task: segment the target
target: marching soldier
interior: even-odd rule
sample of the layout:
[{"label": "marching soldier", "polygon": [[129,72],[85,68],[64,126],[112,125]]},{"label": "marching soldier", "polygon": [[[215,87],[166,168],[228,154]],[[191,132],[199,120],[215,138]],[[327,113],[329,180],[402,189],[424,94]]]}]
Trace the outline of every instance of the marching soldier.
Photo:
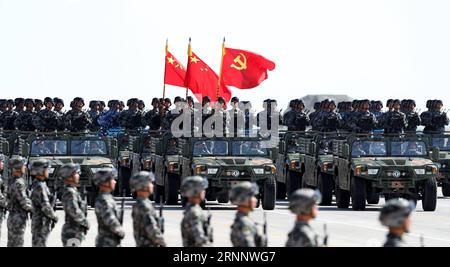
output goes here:
[{"label": "marching soldier", "polygon": [[293,230],[289,233],[288,238],[286,245],[288,247],[318,247],[322,245],[319,242],[319,236],[315,233],[313,229],[308,223],[317,216],[318,212],[318,205],[321,201],[321,195],[319,191],[315,191],[311,189],[299,189],[292,194],[289,201],[289,210],[297,216],[295,225]]},{"label": "marching soldier", "polygon": [[384,205],[380,213],[379,219],[382,224],[383,225],[389,228],[389,232],[384,247],[405,247],[407,246],[406,242],[402,238],[404,234],[409,232],[411,224],[411,220],[410,216],[412,212],[415,208],[414,202],[400,198],[390,200]]},{"label": "marching soldier", "polygon": [[212,235],[212,229],[209,222],[210,218],[202,209],[200,205],[205,199],[205,191],[209,185],[207,179],[199,176],[192,176],[184,179],[180,188],[182,197],[188,198],[181,225],[182,238],[184,247],[207,247],[212,245],[213,236]]},{"label": "marching soldier", "polygon": [[46,242],[53,225],[57,223],[58,219],[51,203],[51,202],[55,203],[56,199],[50,199],[50,192],[45,181],[49,176],[49,162],[46,160],[37,160],[31,163],[30,174],[35,178],[33,182],[32,189],[31,198],[33,210],[32,223],[31,225],[32,229],[32,247],[46,247]]},{"label": "marching soldier", "polygon": [[5,189],[4,182],[2,176],[2,175],[4,168],[4,164],[5,158],[3,154],[0,154],[0,239],[1,237],[1,228],[4,217],[5,218],[7,211],[7,204],[6,197],[4,193],[4,187]]},{"label": "marching soldier", "polygon": [[11,175],[8,188],[8,199],[9,201],[8,206],[9,214],[7,222],[8,234],[8,238],[7,247],[23,247],[24,241],[24,235],[26,226],[26,222],[28,219],[28,213],[32,212],[32,206],[30,198],[28,196],[26,189],[26,183],[23,176],[26,172],[26,160],[20,156],[18,157],[14,157],[9,160],[9,167],[11,170]]},{"label": "marching soldier", "polygon": [[123,216],[120,218],[113,195],[110,193],[114,191],[116,184],[117,174],[115,170],[110,168],[104,168],[97,172],[94,177],[94,183],[99,189],[99,194],[96,200],[95,207],[95,211],[98,223],[98,234],[96,240],[96,247],[120,247],[120,242],[125,237],[125,233],[122,227],[122,222]]},{"label": "marching soldier", "polygon": [[255,196],[259,194],[258,186],[254,183],[247,182],[243,182],[236,185],[230,190],[230,199],[231,203],[238,206],[236,216],[234,222],[231,227],[231,241],[234,247],[267,247],[267,241],[266,237],[257,223],[252,220],[249,216],[250,212],[254,211],[257,205],[257,200]]},{"label": "marching soldier", "polygon": [[153,193],[154,187],[153,183],[155,178],[153,174],[148,172],[139,172],[131,177],[130,182],[130,186],[137,196],[136,203],[133,205],[132,212],[134,235],[137,247],[166,247],[166,243],[162,234],[160,222],[161,222],[156,213],[154,207],[149,198]]},{"label": "marching soldier", "polygon": [[81,243],[84,239],[86,233],[89,229],[90,225],[87,219],[87,210],[86,203],[82,200],[77,188],[79,186],[80,172],[80,166],[77,164],[69,163],[62,166],[59,171],[59,176],[63,179],[64,185],[62,195],[62,203],[65,213],[65,223],[63,226],[61,235],[63,246],[68,247],[81,246]]}]

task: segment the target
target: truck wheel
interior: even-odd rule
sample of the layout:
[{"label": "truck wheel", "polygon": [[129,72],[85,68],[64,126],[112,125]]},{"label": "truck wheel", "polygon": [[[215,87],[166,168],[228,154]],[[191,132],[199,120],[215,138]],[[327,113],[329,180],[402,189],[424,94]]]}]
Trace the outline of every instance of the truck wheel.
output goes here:
[{"label": "truck wheel", "polygon": [[118,196],[122,196],[122,192],[125,190],[127,196],[130,195],[131,192],[129,186],[129,182],[131,175],[131,170],[128,168],[124,167],[120,167],[119,170],[119,189]]},{"label": "truck wheel", "polygon": [[340,209],[348,209],[348,208],[350,204],[350,193],[347,191],[340,188],[338,177],[336,180],[335,190],[337,207]]},{"label": "truck wheel", "polygon": [[277,200],[285,200],[286,198],[286,184],[279,182],[277,182],[276,190],[277,190],[276,194],[277,196],[276,195]]},{"label": "truck wheel", "polygon": [[375,192],[374,192],[370,194],[369,194],[367,198],[367,203],[372,205],[376,205],[379,204],[380,198],[380,194]]},{"label": "truck wheel", "polygon": [[222,193],[224,194],[219,194],[217,197],[217,199],[218,203],[225,204],[227,204],[229,201],[229,197],[228,193]]},{"label": "truck wheel", "polygon": [[165,188],[165,194],[166,204],[169,205],[177,205],[178,203],[179,180],[179,176],[176,174],[167,173],[166,176],[164,190]]},{"label": "truck wheel", "polygon": [[320,172],[319,171],[318,178],[318,183],[319,191],[321,192],[322,196],[322,202],[319,204],[323,206],[328,206],[332,204],[333,188],[332,177],[331,175]]},{"label": "truck wheel", "polygon": [[287,193],[288,197],[298,189],[301,187],[301,175],[299,172],[289,171],[288,172],[287,177],[286,181],[287,181],[286,185],[287,189]]},{"label": "truck wheel", "polygon": [[427,180],[424,185],[422,199],[422,206],[424,211],[434,211],[436,210],[437,198],[437,188],[436,179],[434,178],[430,178],[432,179]]},{"label": "truck wheel", "polygon": [[262,199],[262,208],[265,210],[274,210],[276,201],[276,183],[274,178],[269,178],[265,180],[264,185]]},{"label": "truck wheel", "polygon": [[365,210],[366,206],[366,185],[365,180],[361,179],[363,178],[355,177],[352,174],[351,181],[351,189],[352,209],[355,210]]},{"label": "truck wheel", "polygon": [[442,192],[444,197],[450,197],[450,183],[442,183]]}]

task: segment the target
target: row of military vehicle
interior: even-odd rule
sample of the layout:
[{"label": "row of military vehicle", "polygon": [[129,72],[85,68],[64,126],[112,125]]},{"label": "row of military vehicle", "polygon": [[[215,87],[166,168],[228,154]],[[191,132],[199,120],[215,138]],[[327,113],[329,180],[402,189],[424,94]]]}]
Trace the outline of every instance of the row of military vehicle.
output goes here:
[{"label": "row of military vehicle", "polygon": [[367,204],[378,204],[381,194],[387,199],[397,197],[403,197],[414,201],[422,200],[422,206],[425,211],[432,211],[436,210],[437,194],[437,185],[441,186],[443,195],[450,196],[450,137],[449,133],[427,136],[422,134],[392,135],[373,134],[365,135],[354,135],[334,133],[318,133],[308,132],[300,133],[289,132],[282,134],[279,157],[276,162],[277,170],[277,199],[283,199],[300,187],[306,187],[318,189],[322,192],[322,205],[331,205],[334,194],[338,208],[348,208],[351,202],[353,210],[364,210]]}]

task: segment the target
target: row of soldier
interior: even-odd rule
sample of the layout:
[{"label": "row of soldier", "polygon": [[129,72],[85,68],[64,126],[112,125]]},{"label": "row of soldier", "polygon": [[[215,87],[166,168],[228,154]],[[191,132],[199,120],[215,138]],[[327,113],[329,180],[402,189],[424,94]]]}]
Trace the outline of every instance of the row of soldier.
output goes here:
[{"label": "row of soldier", "polygon": [[[50,233],[58,221],[58,217],[55,212],[56,194],[52,198],[45,181],[49,176],[49,161],[39,160],[30,163],[30,173],[34,178],[30,197],[27,193],[24,177],[26,170],[26,161],[20,157],[15,157],[8,161],[11,172],[11,178],[8,182],[6,196],[3,194],[1,174],[0,177],[0,228],[7,211],[9,212],[7,223],[8,233],[8,247],[20,247],[24,245],[24,235],[29,213],[31,217],[32,247],[45,247]],[[136,247],[166,247],[163,218],[158,216],[152,203],[149,198],[153,193],[154,175],[147,172],[140,172],[131,177],[130,186],[136,195],[136,201],[132,209],[133,231]],[[180,187],[181,194],[187,201],[181,225],[183,247],[204,247],[213,245],[213,233],[211,225],[211,214],[204,211],[201,206],[204,201],[208,183],[207,179],[199,176],[185,178]],[[119,212],[112,194],[115,188],[117,175],[114,169],[105,168],[96,173],[93,180],[99,191],[95,206],[95,212],[98,224],[98,232],[95,243],[97,247],[118,247],[125,236],[123,224],[123,207]],[[231,203],[237,206],[237,213],[231,228],[230,239],[234,247],[267,247],[267,226],[256,223],[250,216],[257,206],[258,187],[255,183],[241,182],[231,188],[229,193]],[[58,172],[64,184],[61,200],[65,214],[65,222],[62,228],[61,239],[64,246],[80,246],[91,227],[87,217],[87,207],[78,190],[80,169],[79,165],[70,163],[62,166]],[[327,246],[328,234],[321,239],[309,224],[319,213],[318,205],[321,201],[320,192],[309,189],[299,189],[289,198],[289,210],[296,216],[294,228],[288,235],[287,247],[310,247]],[[405,246],[402,236],[409,231],[411,223],[410,216],[414,208],[414,204],[403,199],[395,199],[387,202],[380,212],[380,222],[390,229],[384,246]],[[3,168],[4,158],[0,156],[0,172]]]}]

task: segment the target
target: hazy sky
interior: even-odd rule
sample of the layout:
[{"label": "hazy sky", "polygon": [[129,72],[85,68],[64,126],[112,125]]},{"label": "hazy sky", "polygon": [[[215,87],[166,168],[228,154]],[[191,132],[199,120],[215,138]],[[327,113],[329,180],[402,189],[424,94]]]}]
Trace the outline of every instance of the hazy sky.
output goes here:
[{"label": "hazy sky", "polygon": [[[257,52],[274,61],[278,66],[259,88],[245,91],[233,88],[233,95],[252,101],[259,106],[264,98],[276,98],[284,107],[290,99],[310,94],[347,94],[355,98],[368,98],[385,100],[389,98],[415,98],[422,107],[428,98],[441,98],[450,106],[448,90],[450,86],[450,1],[444,0],[415,1],[411,0],[306,0],[302,1],[280,0],[229,0],[225,1],[187,0],[167,0],[161,1],[137,0],[0,0],[0,98],[60,96],[68,102],[75,96],[83,96],[85,100],[118,98],[125,100],[132,97],[142,98],[149,104],[152,97],[161,97],[162,93],[165,39],[169,38],[170,50],[182,63],[187,61],[187,38],[192,37],[193,51],[218,72],[222,37],[227,36],[227,46]],[[184,88],[167,87],[168,96],[184,95]]]}]

